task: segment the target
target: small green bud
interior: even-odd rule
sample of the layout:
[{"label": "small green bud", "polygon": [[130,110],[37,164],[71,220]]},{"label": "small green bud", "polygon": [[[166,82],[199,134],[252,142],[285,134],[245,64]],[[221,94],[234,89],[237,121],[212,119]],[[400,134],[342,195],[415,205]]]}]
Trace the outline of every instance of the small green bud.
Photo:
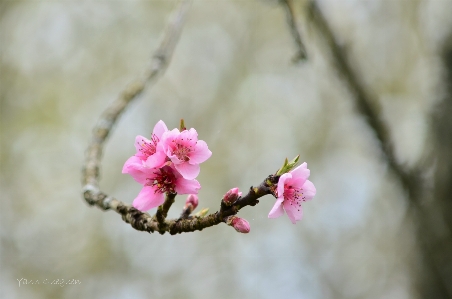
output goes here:
[{"label": "small green bud", "polygon": [[299,158],[301,156],[297,155],[293,160],[289,162],[287,158],[285,160],[283,165],[276,173],[276,175],[281,175],[290,171],[298,164]]}]

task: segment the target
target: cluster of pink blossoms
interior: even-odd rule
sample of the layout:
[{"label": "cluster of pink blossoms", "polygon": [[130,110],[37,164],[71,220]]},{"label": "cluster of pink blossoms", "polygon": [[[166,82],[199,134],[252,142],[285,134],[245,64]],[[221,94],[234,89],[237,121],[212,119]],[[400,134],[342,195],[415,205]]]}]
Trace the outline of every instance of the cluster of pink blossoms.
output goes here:
[{"label": "cluster of pink blossoms", "polygon": [[136,154],[128,159],[125,163],[122,172],[130,174],[137,182],[144,186],[133,202],[133,207],[141,211],[146,211],[163,204],[165,198],[164,193],[193,194],[197,194],[201,187],[199,182],[195,179],[201,170],[199,164],[207,160],[212,154],[207,145],[203,140],[198,140],[198,135],[195,129],[184,130],[180,131],[178,129],[168,130],[164,122],[161,119],[154,127],[151,139],[148,139],[142,136],[137,136],[135,142]]}]

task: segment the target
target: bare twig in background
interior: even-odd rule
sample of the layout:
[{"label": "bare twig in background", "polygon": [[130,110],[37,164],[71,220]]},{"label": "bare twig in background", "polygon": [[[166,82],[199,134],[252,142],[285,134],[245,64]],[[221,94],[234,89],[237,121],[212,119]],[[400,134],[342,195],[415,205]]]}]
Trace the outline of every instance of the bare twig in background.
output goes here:
[{"label": "bare twig in background", "polygon": [[286,15],[286,21],[289,26],[291,34],[295,42],[297,48],[297,52],[292,59],[293,62],[297,62],[301,60],[305,60],[307,57],[306,49],[302,40],[301,35],[297,27],[297,25],[292,0],[280,0],[280,3],[283,7],[285,11]]},{"label": "bare twig in background", "polygon": [[[423,173],[420,169],[408,169],[397,161],[388,128],[381,116],[381,110],[376,96],[366,88],[349,63],[346,53],[337,42],[331,29],[315,1],[311,1],[308,7],[308,17],[310,23],[320,35],[324,38],[331,53],[332,59],[340,76],[344,78],[350,90],[354,95],[353,99],[358,110],[366,120],[378,139],[385,159],[390,169],[394,174],[407,194],[407,198],[416,226],[420,249],[423,254],[423,266],[419,280],[422,284],[421,291],[425,298],[452,298],[452,259],[450,254],[452,251],[451,226],[447,223],[445,213],[437,201],[426,204],[422,197],[426,195],[424,183],[419,175]],[[443,136],[438,143],[442,143],[450,137],[450,122],[440,125],[447,127],[447,138]],[[445,190],[450,190],[450,180],[448,179]],[[447,156],[449,156],[451,147],[447,147]],[[450,208],[450,191],[447,204]],[[435,181],[441,180],[445,177],[436,177]],[[444,128],[436,130],[444,133]],[[442,118],[450,120],[450,116]],[[449,81],[452,77],[449,72]],[[449,167],[447,173],[451,173]],[[451,59],[446,56],[446,60]]]},{"label": "bare twig in background", "polygon": [[345,52],[337,42],[332,31],[316,3],[313,0],[308,7],[308,16],[310,23],[325,40],[331,52],[332,58],[340,77],[344,78],[350,90],[354,95],[355,105],[360,113],[364,117],[375,134],[380,144],[383,153],[390,168],[395,174],[402,186],[408,193],[409,197],[413,199],[417,196],[417,180],[413,174],[415,172],[410,172],[397,162],[388,127],[381,117],[381,109],[378,101],[375,95],[367,89],[349,64]]},{"label": "bare twig in background", "polygon": [[445,93],[440,104],[431,115],[433,141],[432,154],[436,160],[436,166],[434,176],[433,200],[427,200],[420,206],[416,206],[419,231],[419,237],[422,241],[425,262],[429,263],[436,266],[435,272],[429,277],[429,273],[425,273],[420,277],[422,297],[427,298],[452,298],[452,183],[452,158],[451,154],[452,150],[452,119],[450,116],[452,112],[452,35],[450,35],[446,41],[441,54],[444,70],[444,79]]}]

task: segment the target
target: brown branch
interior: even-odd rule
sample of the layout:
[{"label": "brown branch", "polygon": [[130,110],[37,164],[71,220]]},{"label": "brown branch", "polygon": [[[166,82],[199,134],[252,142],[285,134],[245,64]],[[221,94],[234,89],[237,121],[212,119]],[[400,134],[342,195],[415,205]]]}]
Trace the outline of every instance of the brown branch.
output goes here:
[{"label": "brown branch", "polygon": [[301,35],[298,29],[292,0],[280,0],[280,3],[283,7],[285,11],[287,24],[288,24],[291,34],[297,48],[297,52],[292,59],[293,62],[296,62],[307,59],[307,54],[306,49],[302,40]]},{"label": "brown branch", "polygon": [[259,203],[259,198],[268,194],[273,194],[273,191],[279,180],[279,176],[275,176],[271,175],[266,179],[257,187],[250,187],[248,194],[240,198],[231,206],[227,206],[222,203],[220,210],[204,217],[194,216],[188,216],[188,218],[183,218],[167,220],[158,220],[158,217],[151,217],[148,213],[142,212],[130,206],[118,201],[115,205],[110,205],[112,209],[122,215],[122,219],[138,231],[146,231],[150,233],[157,232],[161,234],[168,232],[172,235],[188,232],[200,231],[205,228],[225,222],[227,217],[232,215],[236,215],[238,211],[246,206],[253,206]]},{"label": "brown branch", "polygon": [[99,179],[102,153],[104,144],[114,125],[126,107],[142,93],[145,87],[155,82],[165,71],[169,63],[178,40],[189,8],[192,0],[183,0],[176,8],[168,24],[163,33],[161,42],[154,54],[151,61],[151,66],[144,77],[129,84],[116,100],[103,112],[97,124],[93,130],[93,136],[90,144],[86,152],[86,158],[82,173],[83,195],[87,203],[91,205],[95,205],[104,210],[127,206],[120,201],[103,193],[99,188]]},{"label": "brown branch", "polygon": [[354,103],[359,112],[367,122],[378,140],[385,159],[389,167],[399,180],[403,188],[408,194],[408,198],[414,201],[418,199],[419,189],[419,178],[415,175],[416,171],[410,171],[397,162],[388,127],[381,117],[381,108],[375,94],[369,91],[352,68],[343,49],[338,43],[328,23],[314,0],[308,6],[308,14],[309,22],[324,39],[331,53],[333,62],[340,77],[344,78],[351,93],[352,91]]}]

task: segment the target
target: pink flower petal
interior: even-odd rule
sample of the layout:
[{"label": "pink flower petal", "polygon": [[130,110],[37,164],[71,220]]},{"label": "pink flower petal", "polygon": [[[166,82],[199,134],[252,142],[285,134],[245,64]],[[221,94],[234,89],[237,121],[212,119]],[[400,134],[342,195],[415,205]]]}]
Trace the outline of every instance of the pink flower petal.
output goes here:
[{"label": "pink flower petal", "polygon": [[131,156],[125,163],[122,170],[122,173],[126,174],[126,173],[131,175],[138,183],[143,184],[146,182],[146,178],[148,177],[148,173],[147,175],[148,170],[143,166],[143,162],[140,158],[136,156]]},{"label": "pink flower petal", "polygon": [[278,199],[279,198],[283,198],[284,191],[284,187],[286,180],[292,179],[292,177],[291,173],[286,173],[280,176],[278,183],[277,190]]},{"label": "pink flower petal", "polygon": [[295,178],[292,174],[292,180],[291,178],[290,182],[286,182],[286,184],[288,184],[294,187],[294,188],[298,188],[298,189],[302,188],[302,187],[306,181],[306,178],[302,177],[299,177]]},{"label": "pink flower petal", "polygon": [[196,142],[198,139],[198,135],[197,131],[193,128],[188,129],[190,130],[186,130],[181,133],[184,134],[184,138],[188,138],[190,140],[194,140]]},{"label": "pink flower petal", "polygon": [[310,175],[310,171],[307,167],[307,163],[305,162],[303,163],[294,169],[289,173],[291,173],[293,178],[302,178],[306,180],[309,176]]},{"label": "pink flower petal", "polygon": [[161,120],[154,126],[153,133],[160,141],[163,134],[164,133],[168,131],[168,129],[165,123]]},{"label": "pink flower petal", "polygon": [[141,159],[135,156],[133,156],[129,158],[125,163],[122,170],[122,173],[130,173],[127,171],[131,168],[135,168],[135,169],[139,168],[140,169],[143,167]]},{"label": "pink flower petal", "polygon": [[166,161],[166,154],[163,152],[157,151],[155,154],[148,157],[145,163],[146,166],[150,168],[158,168],[162,166]]},{"label": "pink flower petal", "polygon": [[164,195],[161,193],[156,193],[153,187],[149,186],[144,186],[138,195],[134,200],[133,203],[133,207],[139,210],[144,212],[149,210],[162,204],[163,204],[164,200]]},{"label": "pink flower petal", "polygon": [[171,151],[171,149],[169,149],[166,153],[167,157],[175,164],[180,164],[185,162],[181,160],[177,157],[178,156],[172,154]]},{"label": "pink flower petal", "polygon": [[188,180],[192,180],[197,177],[200,171],[200,167],[199,164],[194,164],[194,165],[187,163],[183,163],[179,164],[174,164],[174,165],[176,169],[184,178]]},{"label": "pink flower petal", "polygon": [[175,191],[179,194],[198,194],[198,192],[201,187],[200,183],[196,180],[188,180],[183,178],[179,178],[176,182]]},{"label": "pink flower petal", "polygon": [[283,204],[285,212],[286,212],[289,218],[293,224],[296,224],[296,222],[302,219],[303,215],[303,211],[301,205],[294,205],[289,202],[290,201],[285,201]]},{"label": "pink flower petal", "polygon": [[[166,131],[165,134],[164,132],[161,139],[160,140],[163,146],[163,148],[165,152],[168,151],[168,148],[171,143],[177,135],[179,131],[180,130],[174,129],[170,131]],[[177,130],[177,132],[174,131]]]},{"label": "pink flower petal", "polygon": [[195,151],[190,154],[190,161],[188,161],[192,164],[198,164],[203,162],[207,160],[212,154],[212,153],[208,148],[206,142],[202,140],[198,140],[195,147]]},{"label": "pink flower petal", "polygon": [[161,146],[163,147],[163,152],[170,158],[173,163],[181,163],[181,162],[177,157],[177,156],[173,154],[173,151],[176,145],[175,146],[175,141],[177,137],[178,137],[180,133],[178,129],[173,129],[173,130],[165,132],[162,136]]},{"label": "pink flower petal", "polygon": [[172,141],[175,140],[180,133],[178,129],[177,128],[173,129],[173,130],[165,132],[162,136],[162,140],[164,145],[165,151],[169,148],[168,147],[172,145]]},{"label": "pink flower petal", "polygon": [[268,215],[268,218],[276,218],[282,216],[284,213],[283,207],[282,206],[283,198],[278,198],[272,209]]},{"label": "pink flower petal", "polygon": [[144,172],[137,170],[132,170],[128,172],[137,183],[144,185],[146,183],[146,179],[147,179],[149,175],[145,172]]},{"label": "pink flower petal", "polygon": [[303,186],[301,192],[302,190],[303,195],[303,199],[307,201],[312,199],[315,195],[316,193],[316,189],[314,185],[311,181],[307,180],[306,181]]},{"label": "pink flower petal", "polygon": [[191,128],[190,130],[186,130],[182,131],[178,137],[179,142],[187,146],[194,146],[196,143],[198,139],[197,138],[198,135],[195,129]]}]

